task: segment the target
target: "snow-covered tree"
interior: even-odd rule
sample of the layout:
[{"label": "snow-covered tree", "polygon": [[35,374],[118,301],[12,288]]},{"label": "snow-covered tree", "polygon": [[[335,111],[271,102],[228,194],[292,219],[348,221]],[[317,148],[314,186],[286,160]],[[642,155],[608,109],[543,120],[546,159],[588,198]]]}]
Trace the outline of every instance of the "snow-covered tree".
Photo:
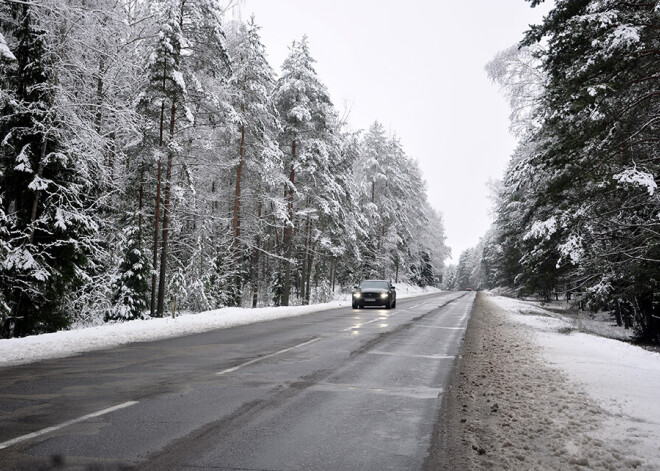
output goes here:
[{"label": "snow-covered tree", "polygon": [[58,83],[64,47],[59,37],[43,27],[45,12],[26,3],[1,6],[0,16],[7,41],[16,60],[2,63],[0,78],[4,101],[0,122],[2,191],[6,225],[3,232],[9,237],[9,254],[2,262],[3,292],[13,315],[19,319],[17,334],[23,335],[66,327],[72,318],[66,307],[67,293],[71,293],[86,278],[85,267],[92,263],[100,249],[96,240],[99,228],[98,214],[91,211],[92,204],[96,202],[95,186],[104,177],[95,161],[89,159],[75,131],[77,116],[67,112],[67,98]]},{"label": "snow-covered tree", "polygon": [[[285,170],[289,177],[285,190],[287,202],[286,224],[282,237],[283,275],[281,305],[288,305],[291,288],[291,276],[294,254],[294,230],[299,233],[301,224],[310,222],[311,214],[302,214],[300,210],[308,206],[310,193],[301,191],[305,182],[304,178],[313,175],[316,170],[328,170],[327,160],[335,150],[330,147],[334,144],[329,139],[335,119],[335,112],[326,88],[321,82],[313,66],[314,60],[310,55],[307,37],[303,37],[300,41],[294,41],[290,47],[290,51],[282,67],[282,74],[277,83],[273,96],[282,124],[280,139],[281,147],[286,156]],[[296,209],[302,217],[296,217]],[[296,228],[296,222],[301,223]]]},{"label": "snow-covered tree", "polygon": [[[267,195],[275,188],[281,188],[284,183],[281,153],[276,140],[279,127],[277,112],[270,98],[275,84],[274,72],[267,61],[265,50],[259,35],[259,28],[252,17],[247,24],[238,24],[235,32],[230,32],[228,50],[232,58],[233,73],[229,82],[232,105],[237,126],[236,141],[237,160],[234,192],[232,222],[232,244],[237,274],[246,250],[250,253],[250,282],[253,293],[258,293],[258,267],[261,248],[259,231],[264,230],[257,209],[268,203]],[[238,298],[234,301],[239,304],[242,281],[241,276],[236,276],[235,281]],[[252,304],[256,305],[257,300],[254,295]]]},{"label": "snow-covered tree", "polygon": [[[656,298],[660,247],[658,214],[660,200],[656,191],[658,178],[657,147],[659,100],[655,90],[658,76],[657,51],[659,46],[657,9],[653,3],[576,0],[558,0],[549,15],[527,33],[523,45],[534,49],[543,88],[537,99],[527,132],[507,172],[499,206],[493,250],[485,250],[490,254],[500,253],[500,273],[510,272],[519,289],[547,294],[552,290],[574,291],[586,289],[592,302],[630,311],[641,336],[648,340],[660,341]],[[513,67],[500,76],[510,96],[521,89]],[[512,262],[518,257],[518,270]]]}]

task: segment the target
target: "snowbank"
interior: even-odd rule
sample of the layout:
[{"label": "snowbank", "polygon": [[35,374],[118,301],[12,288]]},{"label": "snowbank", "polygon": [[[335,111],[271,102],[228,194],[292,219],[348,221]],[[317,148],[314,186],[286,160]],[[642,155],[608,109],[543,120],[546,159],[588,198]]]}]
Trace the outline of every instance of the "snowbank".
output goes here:
[{"label": "snowbank", "polygon": [[660,390],[660,355],[620,341],[575,331],[574,322],[560,317],[549,317],[552,313],[530,303],[495,296],[491,296],[492,300],[504,310],[508,312],[511,319],[532,329],[534,341],[541,349],[541,355],[550,365],[561,370],[578,389],[583,389],[594,402],[605,411],[605,419],[598,429],[591,432],[593,436],[619,450],[631,451],[644,463],[651,469],[660,463],[660,405],[657,398]]},{"label": "snowbank", "polygon": [[[0,339],[0,367],[29,363],[45,359],[65,357],[88,351],[112,348],[134,342],[151,341],[277,319],[305,315],[325,310],[350,306],[350,295],[343,295],[342,298],[329,303],[300,306],[251,308],[226,308],[194,314],[184,314],[175,318],[167,317],[105,324],[98,326],[14,339]],[[403,298],[439,292],[436,288],[423,288],[397,283],[397,297]]]},{"label": "snowbank", "polygon": [[[559,302],[543,303],[536,301],[524,301],[502,296],[492,296],[499,306],[511,313],[526,314],[536,314],[540,316],[544,316],[551,317],[564,322],[561,328],[568,329],[578,329],[578,323],[577,314],[574,307],[564,302]],[[595,313],[584,311],[582,317],[582,324],[584,332],[596,334],[603,337],[622,340],[631,340],[634,336],[634,331],[631,329],[625,329],[617,325],[612,321],[609,312],[603,312]],[[542,318],[537,318],[534,322],[543,322]]]}]

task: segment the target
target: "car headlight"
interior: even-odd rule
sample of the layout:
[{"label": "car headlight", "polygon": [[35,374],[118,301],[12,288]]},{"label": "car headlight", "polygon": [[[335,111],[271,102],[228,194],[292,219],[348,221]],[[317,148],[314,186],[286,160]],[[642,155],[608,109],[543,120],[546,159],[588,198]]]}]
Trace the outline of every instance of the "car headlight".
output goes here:
[{"label": "car headlight", "polygon": [[387,293],[383,293],[379,296],[383,299],[387,298],[388,296],[388,294]]},{"label": "car headlight", "polygon": [[357,292],[358,293],[353,293],[353,296],[357,298],[360,298],[361,297],[361,293]]}]

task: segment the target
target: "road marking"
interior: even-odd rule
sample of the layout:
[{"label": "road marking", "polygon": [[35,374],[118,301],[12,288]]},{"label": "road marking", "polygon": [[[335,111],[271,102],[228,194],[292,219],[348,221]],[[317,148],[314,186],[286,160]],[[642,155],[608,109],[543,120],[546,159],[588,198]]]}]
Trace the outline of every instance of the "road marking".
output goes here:
[{"label": "road marking", "polygon": [[419,354],[399,353],[395,352],[375,351],[370,351],[366,353],[372,354],[394,356],[398,356],[414,358],[437,359],[452,359],[456,356],[452,355],[429,355]]},{"label": "road marking", "polygon": [[431,328],[438,329],[457,330],[464,330],[467,328],[465,327],[449,327],[435,326],[419,324],[413,324],[413,327],[418,327]]},{"label": "road marking", "polygon": [[306,390],[311,391],[330,392],[345,393],[363,393],[394,396],[401,396],[418,399],[436,399],[444,392],[443,388],[434,388],[421,386],[419,387],[378,387],[365,385],[353,384],[321,383],[317,383]]},{"label": "road marking", "polygon": [[138,403],[138,401],[129,401],[124,403],[105,409],[74,419],[65,422],[58,425],[53,426],[31,433],[19,437],[0,443],[0,450],[21,442],[35,438],[86,420],[97,417],[122,409],[129,407]]},{"label": "road marking", "polygon": [[387,320],[387,318],[379,318],[369,321],[357,324],[345,329],[342,329],[341,332],[345,332],[353,330],[361,327],[365,325],[370,324],[375,322]]},{"label": "road marking", "polygon": [[315,338],[310,340],[288,348],[266,355],[262,356],[238,365],[234,367],[226,369],[215,374],[217,375],[221,375],[232,372],[244,367],[275,356],[292,350],[312,343],[321,339],[319,338]]}]

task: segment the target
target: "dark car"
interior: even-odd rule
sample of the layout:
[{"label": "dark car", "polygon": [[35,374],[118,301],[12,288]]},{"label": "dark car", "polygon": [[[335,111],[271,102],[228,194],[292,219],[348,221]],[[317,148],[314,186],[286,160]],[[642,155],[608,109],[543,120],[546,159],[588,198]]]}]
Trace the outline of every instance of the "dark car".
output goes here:
[{"label": "dark car", "polygon": [[386,309],[396,308],[396,294],[395,287],[389,281],[381,280],[364,280],[359,286],[355,286],[352,293],[352,305],[353,309],[363,308],[366,306],[385,306]]}]

